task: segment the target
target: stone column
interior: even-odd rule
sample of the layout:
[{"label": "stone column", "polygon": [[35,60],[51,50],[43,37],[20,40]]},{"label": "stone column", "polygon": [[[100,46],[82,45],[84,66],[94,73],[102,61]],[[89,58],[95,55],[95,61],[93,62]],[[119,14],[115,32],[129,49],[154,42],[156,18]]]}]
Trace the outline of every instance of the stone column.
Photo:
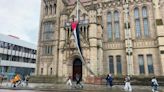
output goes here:
[{"label": "stone column", "polygon": [[96,37],[93,36],[98,34],[97,33],[96,30],[97,32],[97,25],[95,24],[90,24],[89,32],[90,30],[89,34],[91,35],[89,36],[90,48],[90,64],[91,66],[90,67],[92,71],[96,74],[97,74],[97,41]]},{"label": "stone column", "polygon": [[113,56],[113,60],[114,68],[114,75],[117,75],[117,63],[116,56]]},{"label": "stone column", "polygon": [[126,52],[127,66],[127,74],[132,75],[134,75],[133,58],[133,56],[132,53],[133,55],[132,50],[133,52],[132,47],[132,40],[130,27],[130,23],[128,19],[128,15],[129,11],[128,9],[129,5],[128,7],[128,0],[124,6],[123,5],[124,9],[124,16],[125,20],[124,24],[125,36],[125,42]]},{"label": "stone column", "polygon": [[103,33],[101,25],[98,25],[98,36],[97,45],[98,43],[97,49],[98,49],[97,53],[98,67],[98,74],[101,75],[105,72],[101,72],[103,71],[103,50],[102,39],[101,35],[102,37],[102,31]]},{"label": "stone column", "polygon": [[48,71],[47,62],[44,61],[43,70],[43,75],[48,75]]},{"label": "stone column", "polygon": [[148,70],[148,69],[147,56],[145,54],[144,56],[144,63],[145,75],[148,76],[149,75]]},{"label": "stone column", "polygon": [[103,71],[103,43],[102,45],[103,41],[102,43],[103,37],[102,38],[103,32],[102,25],[103,27],[102,22],[103,24],[102,15],[102,9],[101,5],[99,9],[97,9],[97,22],[98,26],[97,30],[98,28],[97,32],[98,30],[97,35],[97,49],[98,49],[97,53],[97,57],[98,65],[97,64],[98,70],[98,75],[102,75],[105,73],[101,71]]},{"label": "stone column", "polygon": [[88,26],[83,27],[85,28],[85,38],[87,41],[88,37],[88,28],[87,30]]},{"label": "stone column", "polygon": [[98,71],[98,67],[96,66],[98,66],[97,55],[97,26],[96,22],[97,24],[96,15],[96,10],[95,9],[91,9],[89,12],[89,20],[90,18],[89,23],[90,23],[89,26],[89,35],[90,49],[90,66],[89,67],[94,74],[97,75],[98,74],[97,69]]}]

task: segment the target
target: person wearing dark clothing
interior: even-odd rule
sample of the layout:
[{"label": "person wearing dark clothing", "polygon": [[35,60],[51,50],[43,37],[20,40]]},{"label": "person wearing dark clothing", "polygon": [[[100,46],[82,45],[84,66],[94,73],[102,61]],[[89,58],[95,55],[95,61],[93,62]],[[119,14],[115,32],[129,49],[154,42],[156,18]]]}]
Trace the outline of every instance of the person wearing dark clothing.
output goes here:
[{"label": "person wearing dark clothing", "polygon": [[113,85],[113,78],[111,74],[108,74],[106,78],[107,84],[106,83],[107,87],[109,84],[111,88]]},{"label": "person wearing dark clothing", "polygon": [[109,82],[111,88],[113,85],[113,79],[112,75],[109,75]]},{"label": "person wearing dark clothing", "polygon": [[158,91],[158,87],[159,85],[155,76],[153,76],[151,82],[152,90],[153,92],[157,92]]},{"label": "person wearing dark clothing", "polygon": [[80,85],[78,86],[82,88],[83,86],[80,82],[81,80],[81,76],[78,74],[77,73],[75,77],[76,81],[76,86]]},{"label": "person wearing dark clothing", "polygon": [[106,85],[109,85],[109,80],[108,82],[109,75],[107,75],[106,78]]}]

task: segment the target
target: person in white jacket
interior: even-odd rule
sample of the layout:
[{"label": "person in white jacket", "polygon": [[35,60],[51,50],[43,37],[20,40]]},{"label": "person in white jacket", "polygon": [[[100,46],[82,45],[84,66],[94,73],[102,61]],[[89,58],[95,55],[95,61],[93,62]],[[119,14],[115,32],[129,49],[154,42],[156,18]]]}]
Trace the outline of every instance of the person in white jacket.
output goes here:
[{"label": "person in white jacket", "polygon": [[128,74],[125,79],[125,83],[124,90],[127,91],[132,91],[132,88],[130,82],[130,76]]},{"label": "person in white jacket", "polygon": [[157,92],[158,91],[158,87],[159,85],[155,76],[153,76],[151,82],[152,90],[153,92]]},{"label": "person in white jacket", "polygon": [[70,76],[69,75],[66,83],[66,85],[70,85],[68,86],[72,87],[72,80],[71,82],[72,77]]}]

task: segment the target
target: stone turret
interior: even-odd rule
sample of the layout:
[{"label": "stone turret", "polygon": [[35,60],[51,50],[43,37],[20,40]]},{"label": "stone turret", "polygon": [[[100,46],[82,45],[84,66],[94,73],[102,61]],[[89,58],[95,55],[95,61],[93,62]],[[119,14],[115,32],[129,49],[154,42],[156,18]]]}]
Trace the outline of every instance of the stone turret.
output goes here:
[{"label": "stone turret", "polygon": [[89,36],[90,50],[90,67],[93,72],[97,75],[98,73],[98,69],[97,65],[98,67],[97,53],[98,53],[97,50],[97,32],[98,28],[97,23],[97,12],[94,5],[92,4],[90,9],[89,12],[89,24],[90,22],[89,27]]},{"label": "stone turret", "polygon": [[164,26],[162,19],[161,13],[159,7],[160,7],[159,4],[159,0],[153,0],[155,12],[155,21],[157,33],[157,39],[158,43],[159,53],[161,65],[161,70],[162,73],[160,74],[164,75],[164,67],[163,68],[162,66],[164,66]]}]

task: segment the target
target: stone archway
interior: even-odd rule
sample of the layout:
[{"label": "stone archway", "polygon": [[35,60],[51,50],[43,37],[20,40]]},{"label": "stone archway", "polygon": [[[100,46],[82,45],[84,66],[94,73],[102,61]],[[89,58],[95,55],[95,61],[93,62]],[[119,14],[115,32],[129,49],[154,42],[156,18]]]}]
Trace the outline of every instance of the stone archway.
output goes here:
[{"label": "stone archway", "polygon": [[75,80],[75,75],[78,74],[81,76],[81,80],[82,78],[82,63],[80,59],[78,58],[76,58],[73,62],[73,71],[72,72],[73,80]]}]

